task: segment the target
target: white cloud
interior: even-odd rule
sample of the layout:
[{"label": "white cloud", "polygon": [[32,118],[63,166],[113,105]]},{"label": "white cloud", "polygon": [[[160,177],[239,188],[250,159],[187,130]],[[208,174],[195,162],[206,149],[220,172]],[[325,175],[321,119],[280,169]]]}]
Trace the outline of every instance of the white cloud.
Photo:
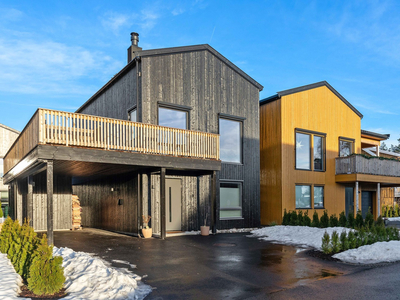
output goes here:
[{"label": "white cloud", "polygon": [[78,80],[84,78],[92,78],[101,79],[116,71],[121,67],[119,63],[103,53],[90,51],[81,47],[71,46],[50,41],[24,40],[9,40],[0,39],[0,86],[0,91],[27,94],[44,94],[48,93],[85,95],[91,92],[92,88],[82,83],[78,83]]},{"label": "white cloud", "polygon": [[156,24],[157,19],[160,17],[158,14],[153,11],[149,10],[142,10],[140,15],[139,18],[139,24],[143,30],[151,30]]},{"label": "white cloud", "polygon": [[21,11],[13,8],[1,9],[0,7],[0,13],[2,22],[3,21],[17,21],[21,20],[24,15],[25,14]]},{"label": "white cloud", "polygon": [[175,16],[179,15],[184,13],[186,11],[182,8],[175,8],[171,13]]},{"label": "white cloud", "polygon": [[360,107],[367,110],[372,111],[375,113],[383,114],[388,115],[397,115],[399,114],[394,111],[386,110],[378,106],[380,105],[375,105],[371,103],[365,103],[357,102],[359,103],[355,103],[356,108],[357,107]]},{"label": "white cloud", "polygon": [[129,17],[128,15],[120,14],[113,12],[109,12],[105,14],[105,15],[101,20],[103,27],[112,31],[116,34],[117,34],[120,28],[123,27],[127,27],[131,25],[131,21],[129,21]]}]

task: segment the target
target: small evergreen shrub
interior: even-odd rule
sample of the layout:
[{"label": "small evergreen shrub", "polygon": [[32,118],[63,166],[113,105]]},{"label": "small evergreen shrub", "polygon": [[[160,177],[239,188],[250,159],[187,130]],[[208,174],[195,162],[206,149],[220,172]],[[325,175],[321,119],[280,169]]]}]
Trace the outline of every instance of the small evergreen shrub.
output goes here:
[{"label": "small evergreen shrub", "polygon": [[374,223],[374,219],[373,214],[372,214],[370,209],[369,209],[366,216],[365,221],[365,225],[367,228],[371,228],[372,227]]},{"label": "small evergreen shrub", "polygon": [[298,225],[297,222],[297,212],[295,211],[293,211],[291,212],[290,225],[294,226]]},{"label": "small evergreen shrub", "polygon": [[353,231],[351,231],[348,233],[348,237],[349,249],[353,249],[357,247],[357,242],[355,234]]},{"label": "small evergreen shrub", "polygon": [[315,210],[313,214],[313,219],[311,225],[313,227],[320,227],[319,217],[317,212]]},{"label": "small evergreen shrub", "polygon": [[3,211],[0,205],[0,218],[2,218],[4,216]]},{"label": "small evergreen shrub", "polygon": [[332,252],[332,249],[330,243],[330,238],[329,234],[325,231],[324,235],[323,235],[321,248],[323,252],[323,253],[328,254]]},{"label": "small evergreen shrub", "polygon": [[321,228],[325,228],[329,227],[329,217],[327,211],[328,210],[324,210],[323,214],[320,219],[320,226]]},{"label": "small evergreen shrub", "polygon": [[299,211],[298,212],[296,225],[302,226],[304,225],[303,222],[303,213],[301,210]]},{"label": "small evergreen shrub", "polygon": [[303,226],[311,226],[311,220],[309,216],[308,215],[308,210],[304,213],[303,220]]},{"label": "small evergreen shrub", "polygon": [[23,278],[28,278],[29,271],[32,261],[32,256],[34,251],[37,247],[38,241],[36,234],[32,227],[31,228],[26,220],[21,229],[21,246],[16,265],[14,266],[17,273]]},{"label": "small evergreen shrub", "polygon": [[347,217],[347,227],[350,228],[354,228],[355,226],[355,222],[354,213],[351,211],[350,211]]},{"label": "small evergreen shrub", "polygon": [[345,230],[343,230],[340,236],[341,248],[344,252],[345,251],[349,249],[349,242],[347,236],[347,234]]},{"label": "small evergreen shrub", "polygon": [[340,241],[339,239],[339,235],[335,230],[332,234],[331,241],[331,249],[333,253],[338,253],[341,249]]},{"label": "small evergreen shrub", "polygon": [[355,227],[358,228],[362,228],[360,227],[364,226],[364,222],[360,209],[357,213],[355,221]]},{"label": "small evergreen shrub", "polygon": [[33,292],[38,295],[52,295],[59,291],[63,287],[65,280],[63,272],[62,262],[63,260],[61,256],[53,257],[53,246],[47,246],[47,239],[46,235],[44,235],[34,253],[34,257],[30,269],[28,280],[28,288]]},{"label": "small evergreen shrub", "polygon": [[347,219],[344,212],[341,212],[339,216],[339,226],[344,227],[348,226],[347,225]]},{"label": "small evergreen shrub", "polygon": [[291,215],[289,211],[289,214],[285,208],[284,211],[282,222],[282,225],[286,225],[284,226],[290,225],[290,219]]},{"label": "small evergreen shrub", "polygon": [[376,226],[384,226],[384,222],[382,216],[379,216],[377,219],[376,224],[375,222]]},{"label": "small evergreen shrub", "polygon": [[394,205],[394,217],[399,217],[399,207],[397,203]]},{"label": "small evergreen shrub", "polygon": [[339,221],[337,217],[336,218],[336,214],[334,214],[330,216],[329,223],[330,227],[338,227],[339,223]]}]

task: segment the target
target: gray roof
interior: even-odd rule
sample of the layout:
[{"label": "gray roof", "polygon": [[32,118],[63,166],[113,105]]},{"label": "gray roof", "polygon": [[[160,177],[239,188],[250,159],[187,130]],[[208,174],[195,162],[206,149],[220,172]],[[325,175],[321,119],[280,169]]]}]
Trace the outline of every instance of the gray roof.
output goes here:
[{"label": "gray roof", "polygon": [[385,140],[389,138],[390,138],[390,134],[381,134],[369,131],[363,130],[361,130],[361,134],[367,135],[378,138],[379,139]]},{"label": "gray roof", "polygon": [[352,110],[361,118],[363,118],[363,115],[352,105],[340,94],[326,81],[322,81],[320,82],[319,82],[294,88],[286,90],[281,91],[276,94],[261,100],[260,101],[260,105],[262,105],[276,100],[281,98],[283,96],[317,88],[322,86],[326,86],[329,89],[340,99]]},{"label": "gray roof", "polygon": [[[161,48],[159,49],[145,50],[135,53],[137,56],[137,60],[141,57],[157,56],[161,55],[179,53],[201,51],[207,50],[214,55],[226,64],[245,79],[255,86],[261,91],[263,90],[263,86],[256,81],[246,73],[234,64],[213,48],[207,44],[200,44],[202,45],[185,46],[181,47]],[[136,65],[136,59],[134,59],[130,62],[122,69],[99,90],[79,108],[75,111],[78,113],[85,107],[89,104],[100,94],[115,82],[123,75]]]}]

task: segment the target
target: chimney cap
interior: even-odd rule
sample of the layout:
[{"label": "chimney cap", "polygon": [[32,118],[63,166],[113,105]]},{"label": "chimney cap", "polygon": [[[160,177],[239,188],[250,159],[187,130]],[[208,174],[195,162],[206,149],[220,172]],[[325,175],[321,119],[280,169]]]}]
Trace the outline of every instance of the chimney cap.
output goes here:
[{"label": "chimney cap", "polygon": [[139,38],[139,34],[135,32],[131,32],[131,38],[132,46],[138,47]]}]

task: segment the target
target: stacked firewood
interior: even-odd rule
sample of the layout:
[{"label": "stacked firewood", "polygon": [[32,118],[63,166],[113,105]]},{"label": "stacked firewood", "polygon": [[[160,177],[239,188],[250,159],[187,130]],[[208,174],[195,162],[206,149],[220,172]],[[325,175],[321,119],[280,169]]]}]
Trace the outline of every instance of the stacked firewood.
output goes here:
[{"label": "stacked firewood", "polygon": [[79,198],[77,195],[72,195],[72,230],[77,230],[81,229],[81,208]]}]

